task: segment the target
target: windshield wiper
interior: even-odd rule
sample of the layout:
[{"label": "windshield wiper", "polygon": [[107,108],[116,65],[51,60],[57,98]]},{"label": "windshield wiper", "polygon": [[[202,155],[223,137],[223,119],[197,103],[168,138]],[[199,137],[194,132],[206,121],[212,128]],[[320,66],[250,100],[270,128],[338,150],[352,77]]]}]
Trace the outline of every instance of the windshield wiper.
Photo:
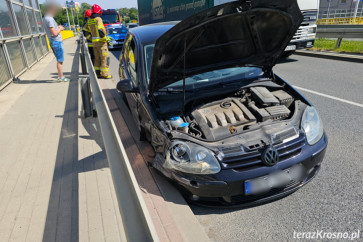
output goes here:
[{"label": "windshield wiper", "polygon": [[[164,88],[160,89],[156,92],[160,92],[175,93],[183,93],[183,89],[167,88]],[[193,92],[193,90],[184,90],[187,92]]]}]

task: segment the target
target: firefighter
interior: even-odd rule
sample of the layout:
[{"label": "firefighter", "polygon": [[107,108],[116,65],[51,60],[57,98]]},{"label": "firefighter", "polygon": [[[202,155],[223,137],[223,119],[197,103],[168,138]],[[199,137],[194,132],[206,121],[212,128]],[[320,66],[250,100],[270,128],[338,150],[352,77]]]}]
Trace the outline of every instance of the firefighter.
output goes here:
[{"label": "firefighter", "polygon": [[[95,58],[93,49],[92,38],[90,32],[88,32],[86,37],[88,45],[88,50],[90,54],[92,62],[93,66],[95,62]],[[84,18],[84,28],[87,23],[87,22],[90,18],[92,13],[92,11],[93,10],[89,9],[87,10],[86,10]]]},{"label": "firefighter", "polygon": [[83,31],[85,36],[89,36],[89,33],[92,40],[93,47],[95,59],[94,67],[99,78],[107,79],[111,79],[113,77],[109,73],[109,68],[107,64],[109,59],[107,39],[107,35],[106,30],[103,24],[103,22],[100,16],[102,15],[102,10],[100,6],[95,3],[92,7],[92,13],[90,18],[87,23],[84,27]]}]

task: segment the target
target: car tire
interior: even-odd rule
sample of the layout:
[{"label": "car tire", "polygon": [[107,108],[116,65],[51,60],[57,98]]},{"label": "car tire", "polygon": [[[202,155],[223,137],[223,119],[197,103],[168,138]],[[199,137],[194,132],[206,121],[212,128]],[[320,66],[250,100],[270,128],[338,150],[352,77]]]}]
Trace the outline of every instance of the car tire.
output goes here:
[{"label": "car tire", "polygon": [[147,141],[148,139],[147,140],[147,135],[146,131],[143,127],[139,126],[140,137],[140,141]]},{"label": "car tire", "polygon": [[291,55],[295,53],[295,50],[291,51],[285,51],[281,56],[281,58],[287,58],[291,56]]}]

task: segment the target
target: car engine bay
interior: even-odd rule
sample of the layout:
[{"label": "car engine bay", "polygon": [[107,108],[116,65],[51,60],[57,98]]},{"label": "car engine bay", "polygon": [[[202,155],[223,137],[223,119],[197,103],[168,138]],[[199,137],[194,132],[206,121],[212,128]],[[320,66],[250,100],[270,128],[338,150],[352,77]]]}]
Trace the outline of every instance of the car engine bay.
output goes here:
[{"label": "car engine bay", "polygon": [[226,98],[213,101],[199,100],[191,105],[190,111],[187,110],[186,114],[182,117],[177,116],[167,119],[165,122],[169,129],[185,133],[197,138],[209,141],[214,141],[223,139],[235,134],[239,134],[248,129],[253,125],[268,122],[274,122],[287,119],[293,115],[295,106],[293,104],[296,100],[287,92],[281,88],[270,88],[270,91],[267,87],[259,86],[239,90],[234,94]]}]

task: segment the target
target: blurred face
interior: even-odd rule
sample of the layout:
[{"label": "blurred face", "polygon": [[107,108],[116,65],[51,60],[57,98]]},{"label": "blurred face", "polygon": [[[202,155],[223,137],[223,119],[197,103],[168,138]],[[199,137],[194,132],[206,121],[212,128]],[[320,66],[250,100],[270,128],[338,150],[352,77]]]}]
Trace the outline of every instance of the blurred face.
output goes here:
[{"label": "blurred face", "polygon": [[58,6],[54,5],[50,5],[48,8],[47,14],[48,13],[50,15],[54,16],[58,14],[60,10],[60,8]]}]

